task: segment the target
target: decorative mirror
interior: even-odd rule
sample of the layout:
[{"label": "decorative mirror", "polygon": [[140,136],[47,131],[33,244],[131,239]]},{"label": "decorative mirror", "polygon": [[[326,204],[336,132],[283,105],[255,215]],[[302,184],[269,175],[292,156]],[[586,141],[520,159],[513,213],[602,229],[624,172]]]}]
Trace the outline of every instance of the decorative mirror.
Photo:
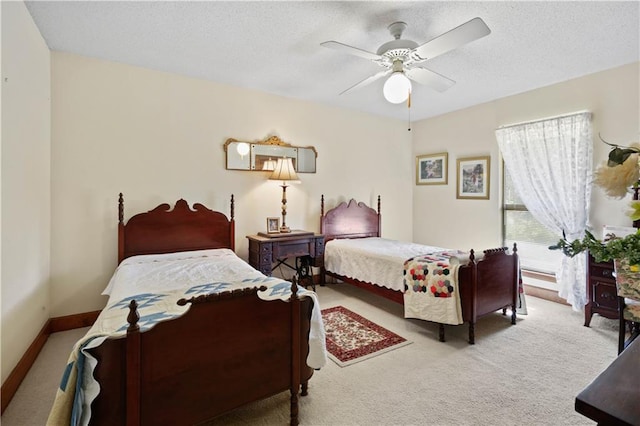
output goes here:
[{"label": "decorative mirror", "polygon": [[271,136],[263,141],[253,142],[245,142],[230,138],[225,142],[224,147],[226,155],[226,169],[232,170],[266,171],[273,170],[277,159],[283,157],[291,158],[297,173],[315,173],[317,153],[314,147],[301,147],[293,146],[284,142],[276,136]]}]

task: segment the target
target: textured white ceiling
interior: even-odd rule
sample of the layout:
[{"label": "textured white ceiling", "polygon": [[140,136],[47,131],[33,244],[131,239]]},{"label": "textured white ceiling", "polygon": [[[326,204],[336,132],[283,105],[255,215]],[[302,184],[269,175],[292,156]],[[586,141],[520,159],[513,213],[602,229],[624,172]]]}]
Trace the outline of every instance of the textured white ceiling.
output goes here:
[{"label": "textured white ceiling", "polygon": [[338,93],[381,69],[373,62],[319,46],[322,41],[334,40],[372,52],[392,38],[386,27],[394,21],[404,21],[409,25],[402,37],[421,44],[475,17],[481,17],[492,31],[490,35],[426,62],[423,66],[457,81],[453,87],[442,94],[414,83],[411,114],[413,120],[426,118],[599,71],[638,61],[640,56],[640,1],[493,2],[401,1],[374,2],[284,1],[191,1],[163,2],[34,1],[25,3],[51,50],[67,52],[205,79],[222,83],[398,119],[407,119],[406,105],[392,105],[382,97],[382,80],[343,95]]}]

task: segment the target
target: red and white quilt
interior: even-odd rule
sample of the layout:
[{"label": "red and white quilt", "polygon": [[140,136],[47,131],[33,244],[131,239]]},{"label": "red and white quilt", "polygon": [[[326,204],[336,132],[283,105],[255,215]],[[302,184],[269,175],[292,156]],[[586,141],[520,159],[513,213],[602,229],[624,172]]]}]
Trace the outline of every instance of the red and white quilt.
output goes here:
[{"label": "red and white quilt", "polygon": [[458,285],[458,271],[460,264],[459,258],[451,253],[444,252],[418,256],[408,259],[404,264],[404,318],[415,318],[439,323],[457,325],[463,323],[461,304]]}]

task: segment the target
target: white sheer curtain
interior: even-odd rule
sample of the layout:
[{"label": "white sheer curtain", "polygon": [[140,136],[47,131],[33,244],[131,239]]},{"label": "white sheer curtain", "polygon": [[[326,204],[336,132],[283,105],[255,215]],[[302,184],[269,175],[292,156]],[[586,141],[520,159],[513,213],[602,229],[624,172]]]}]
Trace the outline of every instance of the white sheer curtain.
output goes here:
[{"label": "white sheer curtain", "polygon": [[[564,231],[568,240],[582,238],[587,227],[590,202],[592,171],[592,133],[590,112],[511,126],[496,130],[496,136],[505,164],[518,194],[534,218],[560,237]],[[559,296],[567,300],[576,311],[582,311],[586,302],[586,255],[579,255],[573,258],[564,257],[555,277],[559,287]]]}]

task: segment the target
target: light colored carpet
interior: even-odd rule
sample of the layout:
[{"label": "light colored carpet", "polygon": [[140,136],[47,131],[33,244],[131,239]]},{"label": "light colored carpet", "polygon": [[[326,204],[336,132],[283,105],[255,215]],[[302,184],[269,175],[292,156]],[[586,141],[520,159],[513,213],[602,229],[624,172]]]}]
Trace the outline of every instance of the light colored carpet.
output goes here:
[{"label": "light colored carpet", "polygon": [[[308,396],[300,398],[300,423],[310,425],[488,425],[509,424],[532,425],[594,425],[591,421],[574,411],[574,397],[612,362],[617,352],[617,322],[595,315],[589,329],[583,326],[584,316],[565,306],[532,297],[527,298],[529,315],[519,317],[517,325],[510,325],[509,319],[498,313],[480,320],[476,328],[476,345],[467,344],[467,326],[446,327],[447,343],[437,341],[437,325],[415,320],[402,319],[402,307],[353,287],[342,284],[318,288],[321,308],[341,305],[412,341],[412,344],[342,369],[331,361],[310,380]],[[76,330],[52,335],[37,362],[2,417],[3,426],[44,424],[71,346],[84,331]],[[284,392],[276,396],[247,406],[217,419],[210,425],[287,425],[289,417],[289,392]]]},{"label": "light colored carpet", "polygon": [[4,426],[40,426],[45,424],[52,405],[73,345],[88,331],[89,327],[51,334],[42,350],[5,411],[2,415],[0,423]]}]

